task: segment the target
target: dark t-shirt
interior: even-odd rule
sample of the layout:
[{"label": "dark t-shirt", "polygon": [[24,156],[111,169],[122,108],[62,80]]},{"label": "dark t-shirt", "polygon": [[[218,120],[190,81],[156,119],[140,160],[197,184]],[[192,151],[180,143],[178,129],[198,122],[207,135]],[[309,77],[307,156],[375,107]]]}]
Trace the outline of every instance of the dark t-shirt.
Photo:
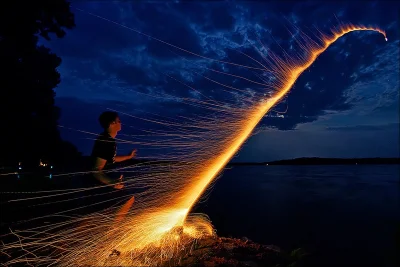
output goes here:
[{"label": "dark t-shirt", "polygon": [[94,145],[91,156],[94,160],[97,157],[103,159],[107,161],[106,164],[107,165],[114,163],[115,159],[117,146],[116,145],[116,140],[110,136],[107,132],[102,132],[97,138]]},{"label": "dark t-shirt", "polygon": [[[110,136],[107,132],[103,132],[97,136],[92,150],[91,157],[92,168],[96,157],[106,160],[106,164],[105,169],[111,169],[110,166],[114,164],[117,149],[116,140]],[[116,190],[111,187],[102,187],[100,188],[95,188],[90,191],[82,191],[81,193],[83,197],[80,200],[81,205],[85,207],[82,211],[86,214],[90,212],[98,211],[108,207],[113,203],[109,202],[104,202],[104,193],[114,192]],[[104,186],[104,184],[97,180],[91,171],[90,173],[86,174],[80,185],[82,187],[90,188],[91,187]],[[107,173],[108,177],[112,178],[112,173]]]}]

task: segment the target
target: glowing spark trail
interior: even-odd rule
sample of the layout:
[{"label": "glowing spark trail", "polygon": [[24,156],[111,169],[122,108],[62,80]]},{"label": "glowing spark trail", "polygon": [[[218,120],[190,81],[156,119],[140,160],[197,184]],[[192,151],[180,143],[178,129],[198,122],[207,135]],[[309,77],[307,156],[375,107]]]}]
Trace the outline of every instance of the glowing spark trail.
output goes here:
[{"label": "glowing spark trail", "polygon": [[326,49],[338,39],[348,33],[355,31],[375,31],[381,33],[387,41],[385,32],[378,28],[367,27],[363,26],[348,25],[333,33],[333,37],[326,37],[322,39],[323,43],[322,47],[310,47],[310,56],[304,63],[297,66],[295,64],[291,65],[286,65],[284,62],[278,61],[280,69],[284,70],[282,82],[282,85],[278,92],[267,101],[254,107],[254,111],[249,114],[248,118],[243,123],[243,127],[238,130],[236,139],[232,143],[228,143],[223,151],[209,163],[209,167],[197,176],[194,180],[198,181],[188,188],[186,189],[185,200],[183,203],[183,207],[189,207],[189,210],[207,187],[211,180],[216,176],[235,154],[250,135],[257,125],[269,110],[276,104],[286,95],[297,79],[304,71],[312,65],[319,55],[323,53]]},{"label": "glowing spark trail", "polygon": [[[244,106],[238,107],[227,106],[215,100],[203,101],[193,99],[182,101],[183,104],[195,105],[212,111],[215,117],[197,116],[171,121],[156,119],[140,118],[127,114],[132,119],[139,119],[149,124],[155,124],[163,130],[143,130],[143,135],[132,136],[134,141],[126,140],[125,136],[117,141],[138,145],[145,145],[147,149],[156,149],[171,148],[173,152],[161,154],[168,163],[156,162],[151,165],[138,165],[133,168],[131,177],[126,177],[126,195],[117,197],[96,192],[101,186],[92,188],[68,189],[49,192],[43,191],[34,196],[18,199],[11,202],[47,201],[38,205],[47,205],[63,202],[56,197],[69,195],[71,200],[81,199],[75,195],[83,193],[93,196],[100,195],[104,197],[104,203],[111,201],[122,201],[118,207],[112,207],[84,216],[73,216],[68,213],[84,207],[61,211],[56,215],[65,220],[50,225],[44,225],[24,231],[12,232],[17,241],[3,245],[0,252],[5,255],[13,255],[5,264],[9,266],[18,263],[38,265],[79,266],[151,266],[160,265],[171,259],[177,259],[184,255],[197,239],[214,235],[214,230],[209,220],[204,214],[188,214],[202,195],[253,132],[258,124],[269,111],[284,98],[301,74],[311,66],[315,61],[328,47],[345,34],[355,31],[374,31],[382,34],[387,42],[386,32],[374,27],[342,25],[339,29],[335,29],[330,36],[321,34],[318,43],[304,36],[298,42],[299,46],[305,50],[305,55],[298,55],[294,61],[286,57],[282,59],[270,53],[268,59],[261,55],[271,69],[250,67],[229,62],[217,61],[244,68],[257,69],[274,75],[274,81],[261,83],[267,88],[273,87],[275,91],[267,98],[261,97],[255,100],[257,93],[254,98],[239,96]],[[204,59],[209,59],[147,35],[145,35],[162,43]],[[141,34],[142,33],[105,18],[90,14]],[[129,189],[144,189],[140,192],[135,192],[133,197]],[[219,85],[219,82],[205,77],[209,81]],[[12,251],[19,251],[15,257]],[[254,84],[260,83],[245,79]],[[235,90],[234,87],[222,85]],[[48,201],[51,197],[54,201]],[[252,58],[257,63],[261,63]]]}]

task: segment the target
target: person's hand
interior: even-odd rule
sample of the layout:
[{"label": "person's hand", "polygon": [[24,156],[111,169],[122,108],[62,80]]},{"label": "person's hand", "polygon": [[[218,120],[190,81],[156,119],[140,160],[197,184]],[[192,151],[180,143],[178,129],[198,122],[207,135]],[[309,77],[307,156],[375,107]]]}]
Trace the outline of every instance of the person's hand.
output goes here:
[{"label": "person's hand", "polygon": [[116,189],[119,190],[123,188],[124,188],[124,184],[122,183],[123,177],[122,173],[118,179],[119,183],[113,186],[115,190]]},{"label": "person's hand", "polygon": [[132,151],[129,156],[130,156],[131,159],[135,157],[137,152],[137,149],[136,149],[132,150]]},{"label": "person's hand", "polygon": [[124,187],[123,183],[119,183],[115,185],[114,184],[114,189],[120,190],[120,189],[124,188]]}]

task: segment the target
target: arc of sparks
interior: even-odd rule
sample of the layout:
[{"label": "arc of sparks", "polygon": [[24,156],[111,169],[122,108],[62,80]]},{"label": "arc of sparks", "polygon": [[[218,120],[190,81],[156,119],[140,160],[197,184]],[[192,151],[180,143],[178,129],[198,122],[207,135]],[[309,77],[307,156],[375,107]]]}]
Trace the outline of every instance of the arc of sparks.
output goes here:
[{"label": "arc of sparks", "polygon": [[310,67],[321,54],[328,49],[328,47],[341,37],[353,31],[374,31],[383,35],[387,42],[386,32],[376,27],[358,26],[350,24],[342,27],[335,31],[333,31],[333,37],[322,36],[323,44],[319,47],[310,47],[310,56],[304,63],[297,66],[291,66],[281,61],[277,62],[279,67],[286,72],[284,74],[284,79],[281,87],[268,101],[261,103],[249,114],[248,119],[244,121],[243,126],[237,131],[237,135],[234,141],[228,144],[216,157],[209,161],[208,167],[204,168],[204,171],[200,173],[197,177],[192,180],[197,181],[184,191],[185,196],[186,196],[180,205],[190,210],[205,190],[208,185],[238,151],[243,144],[251,134],[257,125],[270,109],[282,99],[289,91],[301,74]]},{"label": "arc of sparks", "polygon": [[[172,184],[176,177],[174,173],[170,173],[167,181],[163,180],[161,186],[150,192],[154,195],[151,200],[158,198],[157,193],[161,192],[163,197],[169,196],[157,202],[165,205],[153,207],[151,202],[147,203],[141,203],[139,198],[131,198],[113,216],[105,216],[95,217],[89,222],[81,225],[81,233],[75,228],[71,228],[56,235],[50,235],[37,241],[29,239],[27,244],[15,243],[8,247],[13,248],[30,248],[29,253],[34,253],[38,250],[57,244],[58,240],[74,241],[71,249],[57,258],[56,262],[63,266],[83,265],[86,261],[94,265],[105,265],[110,253],[110,249],[118,248],[122,253],[129,252],[133,255],[135,251],[139,255],[145,255],[134,264],[137,265],[143,264],[154,265],[157,251],[152,245],[156,243],[163,248],[161,257],[169,258],[165,255],[173,255],[180,240],[178,234],[171,231],[177,227],[183,227],[183,232],[194,238],[202,235],[195,229],[203,228],[205,233],[212,234],[211,224],[205,219],[193,219],[189,214],[193,206],[249,137],[262,119],[290,90],[300,75],[311,66],[324,51],[338,39],[348,33],[355,31],[374,31],[382,34],[387,42],[386,32],[378,28],[352,25],[343,25],[334,30],[332,36],[322,35],[320,39],[321,43],[312,42],[300,47],[308,50],[309,54],[301,62],[285,61],[272,55],[272,61],[275,65],[274,72],[279,74],[275,93],[265,101],[257,102],[245,113],[241,109],[240,121],[235,124],[236,128],[230,131],[213,149],[212,153],[208,153],[206,159],[200,151],[197,158],[201,163],[193,167],[189,165],[180,174],[184,174],[179,182],[185,181],[185,187],[179,188],[168,187],[171,191],[165,190],[164,185],[168,182]],[[54,262],[52,258],[47,259],[36,257],[28,261],[40,263]],[[190,54],[201,56],[149,36],[156,40]],[[90,13],[89,14],[129,29],[134,29]],[[17,258],[10,261],[9,264],[16,263],[25,259]],[[137,208],[140,212],[130,214],[132,206]],[[226,123],[224,127],[232,126],[229,121],[221,121],[220,124]],[[132,265],[132,263],[121,261],[117,265]],[[180,126],[169,124],[165,126]],[[208,145],[205,140],[202,145]],[[228,63],[222,61],[214,60],[218,62]],[[267,73],[272,71],[264,69]],[[201,128],[203,125],[195,125]],[[43,230],[42,234],[48,232]],[[242,67],[246,66],[235,64]]]}]

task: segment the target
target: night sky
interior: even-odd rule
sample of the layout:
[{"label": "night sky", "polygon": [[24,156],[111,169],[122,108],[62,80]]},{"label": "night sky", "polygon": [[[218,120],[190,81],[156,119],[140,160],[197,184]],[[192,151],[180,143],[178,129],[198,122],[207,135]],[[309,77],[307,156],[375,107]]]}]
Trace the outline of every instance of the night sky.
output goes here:
[{"label": "night sky", "polygon": [[[230,103],[233,107],[240,104],[240,98],[235,98],[222,87],[203,78],[207,77],[220,83],[252,92],[260,92],[262,86],[255,86],[229,76],[210,71],[209,68],[242,76],[261,82],[252,70],[242,70],[229,65],[197,57],[115,24],[90,15],[89,12],[132,28],[197,54],[219,60],[255,66],[254,62],[241,53],[263,60],[255,51],[266,46],[276,54],[283,55],[283,49],[291,56],[301,52],[293,38],[299,35],[299,29],[310,36],[317,34],[315,27],[324,32],[338,25],[338,21],[377,26],[386,31],[389,42],[385,42],[383,36],[374,32],[354,32],[347,35],[333,45],[299,78],[289,94],[274,110],[287,111],[283,116],[271,111],[263,120],[256,135],[251,137],[234,160],[239,161],[265,161],[298,157],[399,157],[399,6],[395,1],[331,2],[322,3],[287,1],[264,3],[257,1],[248,2],[218,1],[145,1],[72,1],[72,10],[75,14],[76,27],[63,38],[43,43],[63,59],[59,70],[62,81],[56,89],[56,104],[63,110],[59,123],[74,130],[61,129],[63,138],[74,143],[86,156],[90,153],[94,137],[78,131],[100,132],[97,116],[108,108],[142,117],[150,113],[171,117],[178,115],[190,116],[195,111],[170,97],[154,98],[147,94],[163,94],[201,99],[205,96]],[[121,116],[124,134],[135,134],[135,127],[141,127],[138,122],[127,116]],[[118,150],[123,153],[127,152],[131,146],[121,144]],[[191,90],[181,83],[185,83],[198,91]]]}]

